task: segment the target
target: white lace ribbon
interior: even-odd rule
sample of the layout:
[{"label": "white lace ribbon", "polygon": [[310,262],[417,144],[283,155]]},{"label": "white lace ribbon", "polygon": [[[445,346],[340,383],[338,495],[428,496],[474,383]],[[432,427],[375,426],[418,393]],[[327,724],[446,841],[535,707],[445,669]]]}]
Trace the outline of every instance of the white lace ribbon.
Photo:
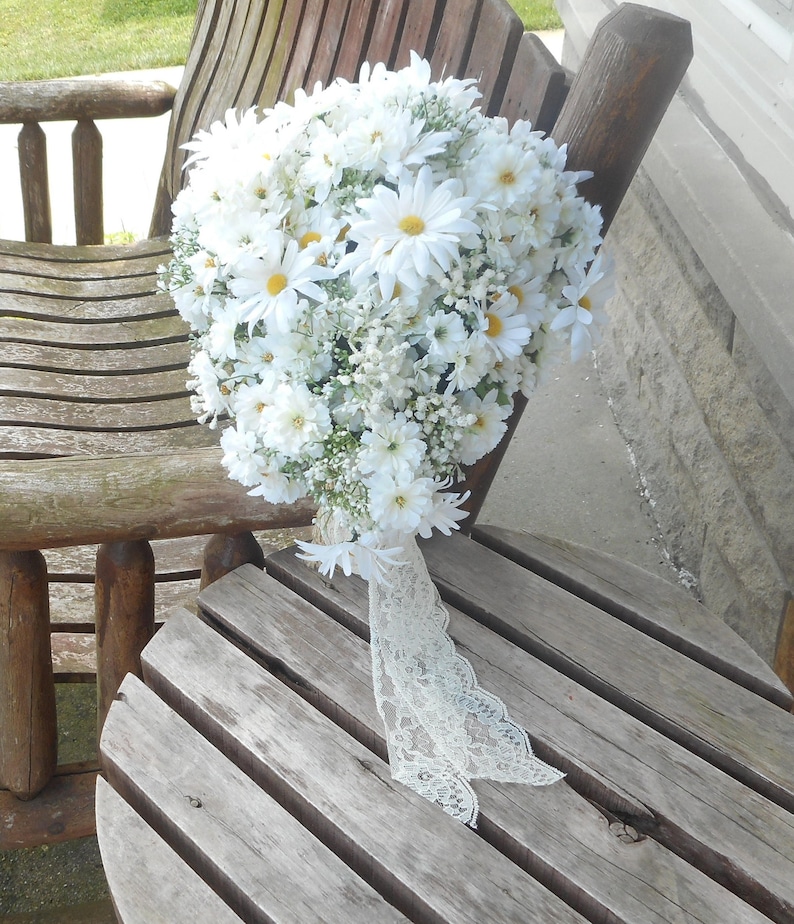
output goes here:
[{"label": "white lace ribbon", "polygon": [[407,540],[401,564],[387,566],[383,579],[369,579],[371,647],[376,702],[386,728],[389,757],[393,777],[440,806],[449,814],[475,828],[479,803],[470,781],[479,778],[544,786],[560,779],[564,774],[534,757],[526,731],[510,719],[503,701],[480,687],[470,662],[457,653],[447,630],[449,616],[430,577],[414,537]]}]

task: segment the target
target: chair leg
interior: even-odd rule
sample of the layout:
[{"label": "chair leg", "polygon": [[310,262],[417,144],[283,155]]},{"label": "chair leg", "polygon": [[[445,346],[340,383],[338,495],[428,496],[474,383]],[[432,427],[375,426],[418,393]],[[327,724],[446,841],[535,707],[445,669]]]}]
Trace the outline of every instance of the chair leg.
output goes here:
[{"label": "chair leg", "polygon": [[260,568],[264,568],[265,561],[263,552],[258,542],[249,530],[234,534],[217,534],[212,536],[206,544],[200,585],[202,589],[243,564],[250,563]]},{"label": "chair leg", "polygon": [[43,789],[53,776],[57,763],[57,725],[54,682],[50,645],[49,604],[46,561],[39,551],[0,552],[0,787],[9,790],[22,799],[30,799]]},{"label": "chair leg", "polygon": [[154,633],[154,590],[155,564],[152,549],[146,540],[107,543],[100,546],[97,553],[95,592],[96,640],[97,650],[97,678],[98,730],[100,734],[108,710],[124,677],[131,672],[141,677],[141,652]]}]

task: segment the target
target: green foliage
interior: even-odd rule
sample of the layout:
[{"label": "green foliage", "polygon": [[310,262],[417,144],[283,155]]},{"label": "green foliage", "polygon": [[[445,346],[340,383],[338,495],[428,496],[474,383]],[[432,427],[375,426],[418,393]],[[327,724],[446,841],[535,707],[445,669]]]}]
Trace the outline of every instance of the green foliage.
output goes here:
[{"label": "green foliage", "polygon": [[[198,0],[34,0],[0,0],[0,80],[27,80],[162,67],[184,64]],[[510,0],[528,30],[557,29],[563,27],[552,0]]]}]

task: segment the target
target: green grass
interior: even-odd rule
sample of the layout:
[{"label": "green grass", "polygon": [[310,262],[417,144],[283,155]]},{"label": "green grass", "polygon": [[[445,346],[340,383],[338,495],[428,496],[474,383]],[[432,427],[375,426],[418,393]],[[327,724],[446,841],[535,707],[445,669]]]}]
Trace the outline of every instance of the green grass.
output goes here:
[{"label": "green grass", "polygon": [[563,28],[563,24],[556,10],[553,0],[510,0],[510,5],[514,8],[521,18],[527,31],[557,30]]},{"label": "green grass", "polygon": [[[184,64],[198,0],[0,0],[0,80],[28,80],[153,68]],[[551,0],[510,0],[528,30],[556,29],[563,27]]]},{"label": "green grass", "polygon": [[0,0],[0,80],[26,80],[152,68],[183,64],[191,35],[197,0]]}]

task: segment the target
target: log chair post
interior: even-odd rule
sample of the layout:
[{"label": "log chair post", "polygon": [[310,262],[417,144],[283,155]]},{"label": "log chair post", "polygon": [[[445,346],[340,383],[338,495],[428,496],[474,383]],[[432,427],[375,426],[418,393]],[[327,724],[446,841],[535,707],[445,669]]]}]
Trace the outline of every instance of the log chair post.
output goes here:
[{"label": "log chair post", "polygon": [[0,551],[0,703],[0,785],[22,799],[30,799],[42,790],[54,774],[57,763],[57,725],[54,682],[50,644],[49,604],[46,561],[40,551],[14,552]]},{"label": "log chair post", "polygon": [[205,547],[200,586],[202,590],[207,586],[243,564],[249,563],[263,569],[265,564],[264,552],[250,530],[234,534],[215,534],[208,541]]},{"label": "log chair post", "polygon": [[94,121],[87,120],[78,120],[72,135],[74,197],[76,241],[78,245],[102,244],[104,240],[104,214],[102,176],[102,158],[103,144],[101,134]]},{"label": "log chair post", "polygon": [[28,122],[23,125],[18,137],[18,152],[26,241],[48,243],[52,243],[52,224],[47,159],[47,144],[45,132],[38,122]]},{"label": "log chair post", "polygon": [[154,633],[154,590],[155,568],[154,555],[147,540],[107,542],[98,548],[96,563],[95,601],[97,660],[97,679],[98,733],[102,728],[107,712],[124,677],[130,672],[141,676],[140,654]]},{"label": "log chair post", "polygon": [[[682,18],[633,3],[623,3],[599,23],[551,133],[556,145],[568,145],[567,169],[593,171],[593,177],[580,183],[581,194],[588,201],[600,206],[603,219],[602,234],[606,233],[673,97],[692,59],[693,49],[690,23]],[[461,526],[465,533],[472,529],[527,402],[523,395],[517,395],[506,435],[492,452],[467,469],[463,487],[472,491],[464,507],[470,514]]]}]

